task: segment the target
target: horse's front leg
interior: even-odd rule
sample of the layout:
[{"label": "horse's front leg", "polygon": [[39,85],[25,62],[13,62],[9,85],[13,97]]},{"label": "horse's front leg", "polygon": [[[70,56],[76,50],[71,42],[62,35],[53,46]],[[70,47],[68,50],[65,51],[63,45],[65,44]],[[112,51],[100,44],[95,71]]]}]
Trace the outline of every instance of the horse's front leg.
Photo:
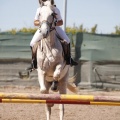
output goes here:
[{"label": "horse's front leg", "polygon": [[59,63],[56,67],[53,75],[53,79],[57,80],[61,77],[60,76],[62,69],[62,63]]},{"label": "horse's front leg", "polygon": [[52,90],[54,91],[58,91],[58,80],[60,77],[61,72],[62,68],[62,64],[58,64],[56,67],[56,68],[53,75],[53,81],[51,87]]},{"label": "horse's front leg", "polygon": [[40,86],[40,92],[42,93],[46,93],[47,91],[45,84],[45,72],[43,71],[39,68],[38,69],[38,79]]}]

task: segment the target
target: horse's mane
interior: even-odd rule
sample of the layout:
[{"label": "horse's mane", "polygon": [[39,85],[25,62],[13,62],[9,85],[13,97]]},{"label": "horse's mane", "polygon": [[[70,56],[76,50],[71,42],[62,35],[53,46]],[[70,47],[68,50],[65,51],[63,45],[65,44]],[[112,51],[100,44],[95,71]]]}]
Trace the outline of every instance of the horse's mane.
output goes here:
[{"label": "horse's mane", "polygon": [[43,3],[45,4],[43,5],[47,6],[51,6],[51,2],[49,1],[47,1]]},{"label": "horse's mane", "polygon": [[45,3],[44,1],[44,4],[41,9],[44,11],[45,9],[45,12],[47,7],[47,10],[50,9],[53,11],[54,11],[54,7],[51,3],[50,1],[46,1]]},{"label": "horse's mane", "polygon": [[44,6],[53,7],[53,6],[50,1],[46,1],[45,3],[44,1]]}]

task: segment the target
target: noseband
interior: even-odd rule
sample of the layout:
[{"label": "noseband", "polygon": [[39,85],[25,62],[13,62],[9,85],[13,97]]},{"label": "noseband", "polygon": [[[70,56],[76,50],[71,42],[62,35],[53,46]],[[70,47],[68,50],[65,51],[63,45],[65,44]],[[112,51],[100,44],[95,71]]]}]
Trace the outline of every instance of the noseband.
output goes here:
[{"label": "noseband", "polygon": [[51,23],[47,20],[43,20],[40,25],[40,29],[42,25],[42,24],[46,23],[49,27],[50,28],[50,32],[55,28],[52,28],[52,26],[54,22],[55,17],[55,13],[52,13],[52,15],[53,19]]}]

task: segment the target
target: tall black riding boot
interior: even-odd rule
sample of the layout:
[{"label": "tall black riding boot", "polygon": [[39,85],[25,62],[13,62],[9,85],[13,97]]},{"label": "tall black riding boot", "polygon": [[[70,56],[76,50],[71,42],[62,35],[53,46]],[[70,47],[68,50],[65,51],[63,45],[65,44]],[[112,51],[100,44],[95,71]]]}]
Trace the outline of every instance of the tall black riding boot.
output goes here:
[{"label": "tall black riding boot", "polygon": [[34,49],[31,47],[30,46],[32,53],[32,58],[31,65],[26,69],[30,71],[31,71],[35,69],[37,69],[37,65],[36,52],[32,50]]},{"label": "tall black riding boot", "polygon": [[64,43],[63,45],[64,55],[65,53],[64,57],[65,55],[66,64],[68,65],[75,66],[79,64],[71,58],[71,52],[70,47],[70,43],[68,44]]}]

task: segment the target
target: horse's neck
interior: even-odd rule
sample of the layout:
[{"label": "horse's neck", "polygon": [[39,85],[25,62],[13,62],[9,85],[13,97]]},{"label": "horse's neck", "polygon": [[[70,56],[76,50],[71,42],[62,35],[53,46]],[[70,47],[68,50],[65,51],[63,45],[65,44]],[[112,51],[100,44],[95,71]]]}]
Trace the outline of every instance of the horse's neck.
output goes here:
[{"label": "horse's neck", "polygon": [[61,52],[62,52],[63,48],[62,50],[62,46],[56,35],[56,31],[55,30],[51,31],[51,32],[47,38],[46,37],[45,42],[43,39],[43,44],[42,44],[44,49],[47,50],[48,50],[48,47],[51,51],[52,49],[56,49]]},{"label": "horse's neck", "polygon": [[51,31],[51,32],[49,36],[49,43],[51,46],[55,46],[56,40],[55,34],[55,30]]}]

